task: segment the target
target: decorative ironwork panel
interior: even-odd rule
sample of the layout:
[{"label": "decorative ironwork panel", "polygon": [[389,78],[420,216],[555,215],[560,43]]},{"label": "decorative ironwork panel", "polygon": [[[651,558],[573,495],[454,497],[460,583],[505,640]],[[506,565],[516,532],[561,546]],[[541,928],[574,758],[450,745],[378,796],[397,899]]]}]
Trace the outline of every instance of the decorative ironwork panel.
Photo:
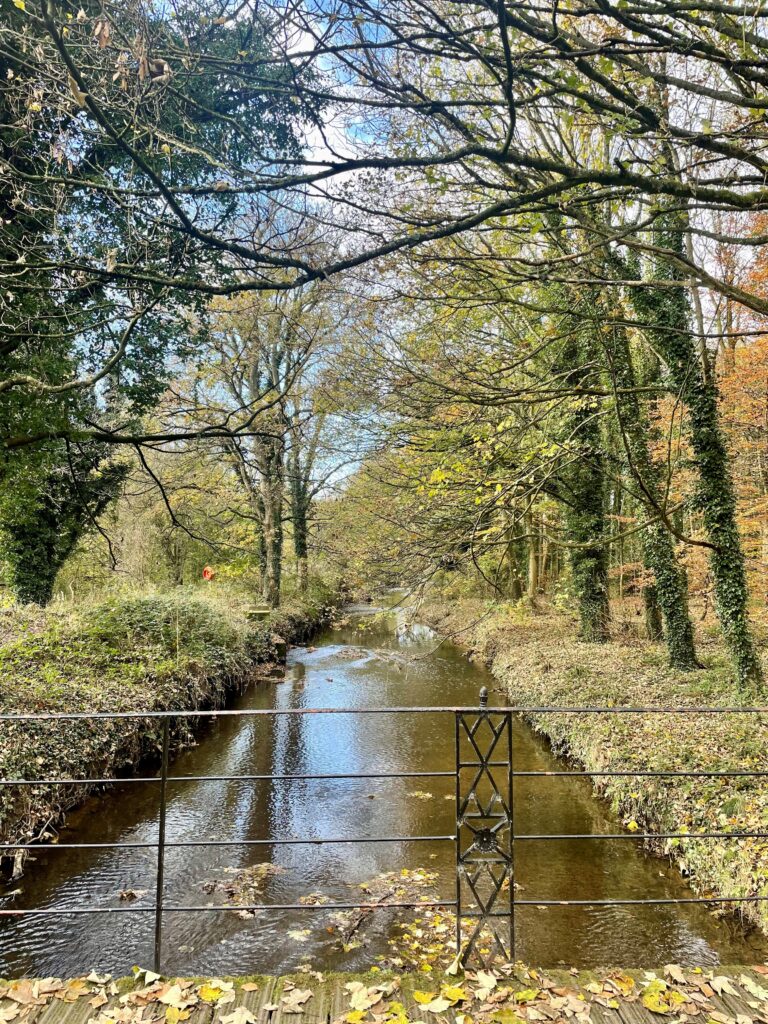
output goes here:
[{"label": "decorative ironwork panel", "polygon": [[514,911],[514,833],[513,824],[512,721],[510,712],[487,710],[487,690],[483,688],[480,694],[480,709],[476,712],[460,711],[456,713],[456,754],[457,942],[462,964],[472,958],[486,966],[499,956],[504,963],[515,958]]}]

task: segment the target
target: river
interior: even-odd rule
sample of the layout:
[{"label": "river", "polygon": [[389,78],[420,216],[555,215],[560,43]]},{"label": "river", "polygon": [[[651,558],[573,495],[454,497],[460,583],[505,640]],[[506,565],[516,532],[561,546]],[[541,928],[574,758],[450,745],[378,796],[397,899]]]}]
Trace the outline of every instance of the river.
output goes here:
[{"label": "river", "polygon": [[[374,780],[189,781],[168,786],[167,840],[398,836],[454,833],[453,780],[439,778]],[[290,650],[285,676],[249,688],[234,706],[243,708],[284,708],[476,705],[480,686],[490,683],[488,673],[422,627],[405,627],[402,615],[353,608],[346,625],[323,633],[312,646]],[[449,715],[349,715],[220,717],[173,764],[174,775],[306,774],[450,771],[454,764],[454,726]],[[627,965],[746,963],[766,957],[766,940],[744,937],[735,923],[717,918],[702,904],[598,907],[524,907],[517,914],[517,956],[532,964]],[[394,869],[423,867],[439,873],[441,895],[452,898],[455,881],[453,843],[395,842],[391,843],[193,847],[167,850],[165,900],[175,906],[222,903],[221,893],[210,894],[211,884],[235,877],[232,871],[266,861],[279,869],[266,880],[262,901],[285,905],[317,892],[340,902],[362,898],[352,886]],[[233,913],[165,913],[162,969],[167,973],[196,974],[282,972],[306,963],[326,969],[358,969],[370,965],[386,945],[388,916],[365,928],[365,945],[344,954],[329,927],[327,910],[268,911],[245,919]],[[2,919],[0,923],[0,976],[72,976],[95,969],[123,975],[135,964],[151,966],[153,933],[151,913]],[[567,840],[516,844],[516,880],[523,899],[662,898],[693,895],[670,864],[644,854],[634,841]],[[125,907],[120,893],[136,892],[135,908],[153,904],[156,852],[146,849],[72,850],[41,847],[28,865],[17,896],[0,897],[0,907]],[[515,831],[529,833],[597,833],[623,830],[584,778],[517,779],[514,784]],[[157,837],[158,784],[126,782],[71,813],[61,842],[144,842]],[[531,771],[562,770],[568,766],[524,722],[514,722],[515,768]]]}]

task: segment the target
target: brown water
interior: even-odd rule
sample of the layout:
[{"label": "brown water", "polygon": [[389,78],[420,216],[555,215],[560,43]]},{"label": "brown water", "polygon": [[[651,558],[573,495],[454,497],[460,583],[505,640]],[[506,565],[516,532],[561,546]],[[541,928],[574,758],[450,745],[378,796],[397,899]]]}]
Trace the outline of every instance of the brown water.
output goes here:
[{"label": "brown water", "polygon": [[[169,787],[167,840],[444,835],[454,832],[453,781],[443,778],[424,780],[343,780],[176,783]],[[242,708],[282,708],[473,705],[489,676],[454,649],[421,628],[399,629],[396,614],[374,618],[361,609],[345,629],[324,634],[313,647],[292,649],[285,678],[251,688],[238,702]],[[174,774],[213,775],[425,771],[452,770],[454,762],[453,722],[450,715],[340,715],[219,718],[197,745],[175,759]],[[520,908],[517,913],[517,956],[535,965],[753,962],[766,956],[765,940],[745,939],[734,924],[718,920],[703,905]],[[226,870],[269,861],[284,870],[269,879],[262,898],[268,903],[294,903],[308,893],[321,892],[338,902],[350,901],[350,886],[392,869],[423,866],[440,873],[441,894],[452,898],[455,876],[453,843],[386,843],[169,849],[166,856],[166,901],[177,906],[222,902],[222,895],[205,893],[206,881],[231,877]],[[383,914],[366,931],[367,945],[346,955],[327,930],[327,910],[268,911],[246,921],[233,913],[165,913],[163,970],[169,973],[281,972],[310,961],[315,967],[355,969],[370,964],[385,947],[390,918]],[[684,897],[692,895],[671,866],[643,854],[635,841],[570,840],[516,844],[517,893],[523,899]],[[151,965],[153,930],[151,913],[0,919],[0,975],[74,975],[94,968],[122,974],[134,964]],[[42,847],[24,875],[21,896],[0,898],[0,907],[121,907],[120,890],[146,890],[132,906],[152,905],[156,854],[151,850],[70,850]],[[585,779],[521,779],[514,782],[515,831],[525,833],[593,833],[622,831]],[[157,837],[158,785],[122,784],[110,795],[94,798],[72,816],[62,842],[142,842]],[[521,770],[562,770],[567,767],[523,722],[514,723],[515,767]],[[429,800],[409,796],[415,789],[433,794]],[[287,935],[308,929],[303,942]]]}]

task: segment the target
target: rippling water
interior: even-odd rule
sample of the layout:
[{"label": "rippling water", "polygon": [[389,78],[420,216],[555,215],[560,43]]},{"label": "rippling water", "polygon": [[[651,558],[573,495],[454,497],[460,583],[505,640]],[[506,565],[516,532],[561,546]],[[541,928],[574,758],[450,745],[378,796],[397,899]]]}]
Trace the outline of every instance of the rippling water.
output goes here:
[{"label": "rippling water", "polygon": [[[454,833],[453,781],[446,778],[423,780],[287,780],[268,782],[192,781],[169,785],[167,835],[168,841],[397,836]],[[429,630],[404,627],[402,617],[358,609],[344,629],[326,632],[312,647],[292,649],[285,677],[251,688],[237,703],[242,708],[341,708],[473,704],[489,676],[448,644],[438,645]],[[454,723],[448,715],[339,715],[218,718],[195,746],[175,759],[174,775],[306,774],[452,770],[454,762]],[[627,964],[750,962],[766,954],[765,940],[745,939],[734,925],[717,920],[703,906],[520,908],[517,920],[517,955],[530,963]],[[352,886],[395,868],[423,866],[440,873],[442,895],[452,898],[455,874],[453,843],[400,842],[359,844],[231,846],[167,850],[165,898],[172,907],[197,906],[223,899],[206,891],[210,881],[231,878],[231,869],[269,861],[281,869],[265,884],[264,903],[294,903],[308,893],[321,892],[338,902],[349,901]],[[164,917],[163,968],[167,973],[282,972],[307,962],[326,968],[354,969],[369,964],[385,946],[390,919],[383,914],[366,931],[367,945],[347,955],[339,951],[324,910],[273,911],[245,920],[232,913],[180,913],[169,909]],[[151,965],[153,934],[152,913],[53,917],[0,920],[0,975],[73,975],[95,968],[121,974],[134,964]],[[692,894],[667,862],[644,856],[634,841],[567,841],[516,843],[516,875],[521,899],[686,897]],[[140,893],[132,907],[150,906],[154,901],[156,854],[153,850],[68,850],[42,847],[22,878],[23,894],[0,899],[4,907],[124,907],[119,892],[130,889]],[[527,833],[595,833],[621,830],[585,779],[521,779],[515,781],[515,830]],[[157,837],[158,785],[122,784],[111,795],[95,798],[71,815],[62,842],[142,842]],[[562,770],[565,766],[523,722],[514,723],[515,767],[522,770]],[[431,793],[430,800],[408,796],[416,789]],[[309,929],[301,942],[286,933]]]}]

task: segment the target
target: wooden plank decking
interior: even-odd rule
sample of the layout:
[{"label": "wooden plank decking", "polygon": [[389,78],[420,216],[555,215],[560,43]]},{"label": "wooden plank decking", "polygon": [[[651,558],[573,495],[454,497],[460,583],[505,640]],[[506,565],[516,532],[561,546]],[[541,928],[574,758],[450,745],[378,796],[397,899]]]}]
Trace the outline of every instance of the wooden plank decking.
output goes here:
[{"label": "wooden plank decking", "polygon": [[191,1024],[406,1024],[420,1020],[427,1024],[523,1024],[527,1022],[573,1022],[577,1024],[650,1024],[663,1018],[684,1024],[768,1024],[768,970],[764,967],[733,967],[696,971],[672,966],[651,972],[635,971],[575,972],[529,970],[519,965],[513,971],[434,977],[422,974],[317,975],[311,974],[218,981],[167,979],[141,973],[136,978],[117,981],[96,976],[67,982],[53,980],[0,983],[0,1024],[13,1021],[23,1024]]}]

